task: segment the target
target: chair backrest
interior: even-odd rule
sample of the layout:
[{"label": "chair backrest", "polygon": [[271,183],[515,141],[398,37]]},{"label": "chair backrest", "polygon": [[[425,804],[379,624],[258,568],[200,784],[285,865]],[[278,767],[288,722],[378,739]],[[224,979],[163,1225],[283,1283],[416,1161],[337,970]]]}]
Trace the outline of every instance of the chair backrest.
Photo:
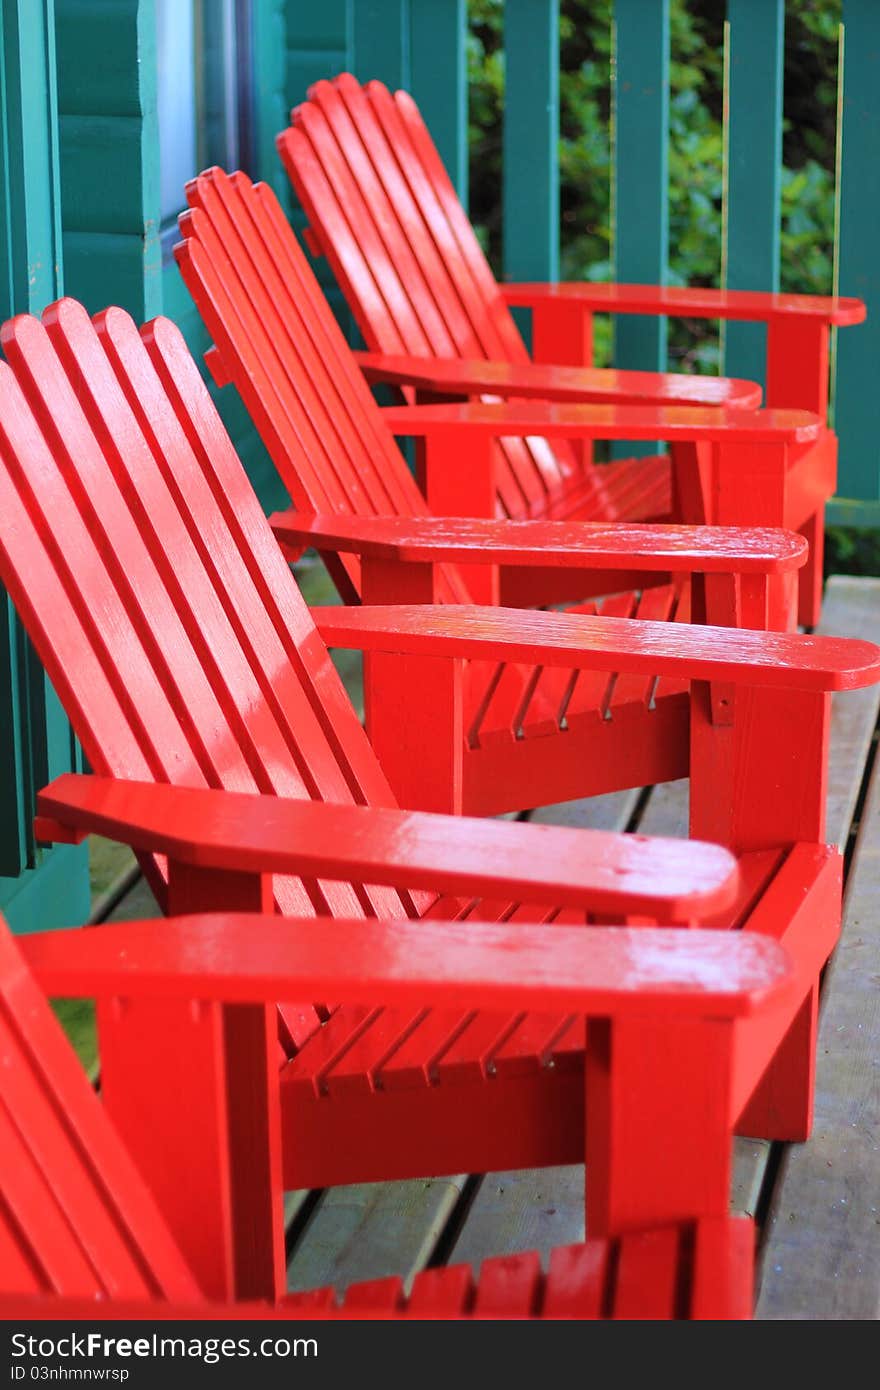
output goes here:
[{"label": "chair backrest", "polygon": [[[190,209],[179,218],[183,241],[174,249],[181,272],[211,335],[226,374],[239,391],[296,506],[305,510],[381,516],[426,516],[427,507],[271,188],[239,172],[229,175],[213,167],[186,185]],[[446,569],[442,598],[467,602],[469,595],[452,568]],[[356,593],[360,590],[359,560],[351,555],[342,561]]]},{"label": "chair backrest", "polygon": [[199,1300],[202,1295],[151,1194],[113,1128],[48,1003],[26,965],[4,921],[0,918],[0,1147],[0,1294],[53,1294],[91,1298],[155,1298]]},{"label": "chair backrest", "polygon": [[[314,242],[329,261],[370,349],[387,353],[500,360],[518,363],[529,361],[526,347],[414,101],[405,91],[390,92],[380,81],[362,85],[349,73],[310,87],[307,101],[293,109],[290,127],[277,136],[280,155],[308,218]],[[568,444],[507,440],[500,452],[498,475],[499,511],[510,516],[525,515],[581,468]]]},{"label": "chair backrest", "polygon": [[[108,308],[93,323],[80,303],[66,298],[49,307],[42,321],[22,314],[0,330],[9,365],[0,366],[0,573],[95,770],[114,776],[251,791],[343,803],[394,804],[393,796],[179,330],[166,318],[140,330],[123,310]],[[277,904],[284,912],[383,915],[414,911],[408,895],[355,885],[305,883],[287,878],[276,881]]]}]

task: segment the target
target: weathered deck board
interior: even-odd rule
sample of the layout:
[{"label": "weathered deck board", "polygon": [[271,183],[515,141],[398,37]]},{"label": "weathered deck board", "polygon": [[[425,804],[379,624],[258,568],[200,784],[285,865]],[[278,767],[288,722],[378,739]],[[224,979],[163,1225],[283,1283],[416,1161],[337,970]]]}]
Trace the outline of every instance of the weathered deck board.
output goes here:
[{"label": "weathered deck board", "polygon": [[449,1254],[449,1264],[469,1263],[477,1269],[486,1256],[538,1250],[545,1262],[553,1247],[579,1242],[584,1239],[584,1164],[578,1164],[539,1170],[524,1170],[488,1174],[482,1179],[477,1196]]},{"label": "weathered deck board", "polygon": [[291,1292],[329,1285],[345,1288],[350,1283],[398,1274],[408,1280],[428,1262],[461,1194],[464,1178],[456,1177],[340,1187],[325,1191],[288,1261],[288,1287]]},{"label": "weathered deck board", "polygon": [[791,1146],[783,1158],[767,1224],[758,1317],[764,1319],[877,1319],[880,1315],[880,883],[880,764],[877,760],[864,809],[847,891],[844,933],[826,977],[820,1021],[814,1132],[809,1144]]}]

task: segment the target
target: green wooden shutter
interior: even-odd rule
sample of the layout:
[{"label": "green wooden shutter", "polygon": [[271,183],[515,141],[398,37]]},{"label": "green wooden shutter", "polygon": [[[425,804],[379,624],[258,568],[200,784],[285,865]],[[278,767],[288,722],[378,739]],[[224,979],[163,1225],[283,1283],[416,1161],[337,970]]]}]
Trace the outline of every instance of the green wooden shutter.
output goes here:
[{"label": "green wooden shutter", "polygon": [[[54,18],[53,0],[0,0],[0,316],[39,311],[62,293],[61,238]],[[31,835],[34,792],[52,777],[80,767],[80,755],[58,701],[6,597],[0,600],[0,894],[0,906],[15,930],[23,931],[79,923],[89,914],[89,891],[86,849],[67,847],[39,851]]]}]

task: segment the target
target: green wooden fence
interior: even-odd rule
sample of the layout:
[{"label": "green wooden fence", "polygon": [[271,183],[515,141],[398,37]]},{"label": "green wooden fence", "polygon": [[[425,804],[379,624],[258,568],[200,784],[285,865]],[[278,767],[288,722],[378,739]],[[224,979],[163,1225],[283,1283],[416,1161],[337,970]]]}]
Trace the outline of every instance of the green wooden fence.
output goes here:
[{"label": "green wooden fence", "polygon": [[[158,102],[162,92],[156,38],[158,0],[0,0],[0,313],[39,309],[64,288],[95,309],[119,301],[140,319],[164,310],[180,323],[195,351],[206,346],[204,332],[168,254],[173,232],[161,224]],[[251,68],[248,171],[273,183],[301,224],[274,151],[274,135],[313,80],[347,69],[414,92],[462,198],[467,199],[467,0],[195,0],[175,0],[174,15],[195,14],[202,78],[210,97],[198,148],[211,149],[212,131],[223,125],[223,74],[213,69],[219,13],[229,5],[249,38],[238,59]],[[868,300],[869,323],[842,333],[835,357],[835,421],[841,440],[840,496],[830,505],[831,520],[880,526],[880,393],[873,379],[880,357],[880,277],[873,243],[880,209],[880,0],[844,0],[835,281],[840,291]],[[82,919],[88,907],[82,850],[37,851],[29,831],[34,789],[51,774],[78,764],[78,753],[51,691],[4,598],[0,616],[0,902],[19,930]],[[775,289],[779,282],[784,0],[727,0],[725,39],[727,159],[723,218],[725,279],[729,286]],[[621,281],[666,281],[669,256],[669,114],[670,0],[614,0],[612,147],[615,273]],[[506,83],[502,181],[503,272],[509,279],[554,279],[559,269],[559,0],[503,0]],[[626,367],[662,368],[668,365],[665,322],[624,316],[616,328],[616,361]],[[282,501],[276,476],[238,401],[227,391],[219,399],[227,424],[266,505]],[[731,324],[724,337],[725,367],[739,376],[762,376],[762,330]],[[325,284],[341,316],[345,306],[323,269]]]}]

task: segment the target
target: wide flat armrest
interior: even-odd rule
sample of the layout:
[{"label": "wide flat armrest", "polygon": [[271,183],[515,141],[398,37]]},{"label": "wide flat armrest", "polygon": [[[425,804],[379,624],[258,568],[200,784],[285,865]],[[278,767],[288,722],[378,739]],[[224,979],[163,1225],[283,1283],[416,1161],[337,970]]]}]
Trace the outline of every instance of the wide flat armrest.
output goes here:
[{"label": "wide flat armrest", "polygon": [[667,442],[808,443],[817,439],[823,427],[819,417],[800,410],[770,409],[753,412],[707,407],[630,405],[555,405],[543,402],[521,401],[497,404],[483,402],[382,408],[382,415],[394,434],[420,437],[445,432],[465,430],[490,437],[531,436],[607,440],[662,440]]},{"label": "wide flat armrest", "polygon": [[510,897],[525,901],[550,902],[604,913],[639,914],[680,922],[730,906],[737,888],[736,860],[726,851],[714,845],[425,813],[297,801],[293,799],[65,774],[38,795],[38,834],[56,827],[105,835],[145,852],[164,854],[184,864],[242,872],[284,873],[405,888],[433,888],[455,894]]},{"label": "wide flat armrest", "polygon": [[760,933],[663,929],[524,926],[281,919],[249,914],[214,914],[112,925],[95,930],[33,934],[20,939],[26,961],[49,995],[86,998],[133,994],[239,1003],[263,1003],[286,997],[331,998],[338,1002],[511,1010],[527,1009],[606,1016],[735,1018],[749,1015],[793,987],[793,969],[782,946]]},{"label": "wide flat armrest", "polygon": [[625,313],[749,321],[771,323],[784,319],[811,320],[837,326],[848,326],[860,323],[866,318],[866,306],[860,299],[685,287],[604,283],[571,282],[558,284],[524,283],[500,286],[507,304],[530,307],[555,302],[577,303],[594,312]]},{"label": "wide flat armrest", "polygon": [[270,517],[273,530],[281,543],[296,547],[312,546],[374,559],[418,563],[443,562],[586,568],[713,573],[777,573],[794,570],[805,564],[809,547],[797,533],[774,528],[754,528],[428,517],[363,517],[341,514],[313,514],[289,510]]},{"label": "wide flat armrest", "polygon": [[859,688],[880,682],[880,647],[859,639],[824,637],[542,611],[538,612],[467,605],[316,607],[311,611],[327,646],[391,653],[429,655],[579,668],[820,692]]},{"label": "wide flat armrest", "polygon": [[753,410],[761,405],[762,391],[759,384],[740,379],[678,374],[550,365],[546,364],[395,355],[359,351],[354,354],[368,382],[407,386],[443,394],[512,396],[558,402],[607,403],[617,402],[722,406]]}]

